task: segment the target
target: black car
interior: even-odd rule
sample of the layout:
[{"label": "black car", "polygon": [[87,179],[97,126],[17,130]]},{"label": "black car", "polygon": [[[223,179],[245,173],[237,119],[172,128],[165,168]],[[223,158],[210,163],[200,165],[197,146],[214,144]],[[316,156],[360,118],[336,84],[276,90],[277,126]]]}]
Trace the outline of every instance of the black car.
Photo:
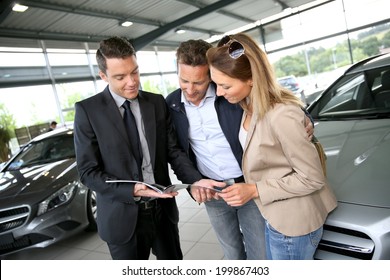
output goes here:
[{"label": "black car", "polygon": [[90,190],[80,182],[76,166],[75,153],[72,129],[64,128],[40,135],[21,148],[2,168],[0,175],[0,255],[5,255],[28,248],[39,247],[45,247],[85,230],[96,230],[96,197],[94,192]]}]

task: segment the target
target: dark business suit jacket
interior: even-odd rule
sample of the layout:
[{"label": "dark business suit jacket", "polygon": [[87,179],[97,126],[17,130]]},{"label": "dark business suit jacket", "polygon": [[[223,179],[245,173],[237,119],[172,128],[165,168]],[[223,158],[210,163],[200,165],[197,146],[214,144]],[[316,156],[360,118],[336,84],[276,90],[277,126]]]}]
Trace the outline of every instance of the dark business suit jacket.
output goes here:
[{"label": "dark business suit jacket", "polygon": [[[135,159],[132,153],[129,141],[120,112],[107,87],[104,91],[96,95],[75,104],[75,120],[74,127],[76,154],[78,169],[82,183],[97,193],[97,220],[99,234],[107,243],[122,244],[128,241],[134,233],[137,220],[138,207],[133,198],[133,184],[125,183],[105,183],[106,179],[120,179],[139,180],[140,176]],[[185,183],[192,183],[202,178],[191,162],[183,151],[178,145],[168,109],[163,96],[156,94],[140,91],[138,99],[142,116],[153,169],[156,183],[164,185],[171,184],[168,168],[168,161],[179,179]],[[172,223],[178,223],[178,211],[175,199],[160,199],[164,212]]]}]

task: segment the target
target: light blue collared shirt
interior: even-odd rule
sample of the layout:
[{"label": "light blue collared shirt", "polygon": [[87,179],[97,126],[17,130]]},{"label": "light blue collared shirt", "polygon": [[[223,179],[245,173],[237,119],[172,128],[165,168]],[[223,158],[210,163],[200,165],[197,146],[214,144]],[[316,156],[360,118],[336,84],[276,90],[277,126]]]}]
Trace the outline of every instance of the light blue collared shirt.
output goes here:
[{"label": "light blue collared shirt", "polygon": [[180,100],[184,103],[187,116],[189,123],[189,140],[197,160],[197,166],[200,173],[212,179],[221,180],[240,177],[242,173],[241,169],[222,130],[219,123],[217,113],[214,106],[216,95],[212,86],[209,86],[204,99],[200,102],[199,107],[187,101],[183,93]]}]

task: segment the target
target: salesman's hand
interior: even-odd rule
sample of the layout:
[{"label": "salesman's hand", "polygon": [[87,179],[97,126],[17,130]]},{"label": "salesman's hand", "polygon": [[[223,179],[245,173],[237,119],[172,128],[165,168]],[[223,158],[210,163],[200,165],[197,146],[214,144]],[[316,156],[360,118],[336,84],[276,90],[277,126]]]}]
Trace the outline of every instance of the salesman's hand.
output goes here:
[{"label": "salesman's hand", "polygon": [[143,184],[139,183],[136,183],[134,187],[134,191],[133,196],[136,197],[145,197],[164,198],[172,198],[178,194],[178,192],[164,193],[159,193],[149,188]]},{"label": "salesman's hand", "polygon": [[199,203],[200,203],[214,199],[219,199],[219,198],[216,192],[211,189],[214,187],[225,187],[227,183],[221,182],[220,182],[208,179],[203,179],[201,180],[196,182],[191,185],[191,189],[190,189],[192,197]]}]

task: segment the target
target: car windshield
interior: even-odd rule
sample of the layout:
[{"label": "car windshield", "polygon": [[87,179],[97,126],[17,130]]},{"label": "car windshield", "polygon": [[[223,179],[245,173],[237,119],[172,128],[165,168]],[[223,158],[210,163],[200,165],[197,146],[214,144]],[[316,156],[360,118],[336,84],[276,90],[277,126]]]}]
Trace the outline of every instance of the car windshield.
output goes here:
[{"label": "car windshield", "polygon": [[40,141],[30,143],[23,147],[19,154],[11,161],[6,170],[16,170],[28,166],[33,165],[37,165],[61,160],[69,158],[74,158],[75,156],[74,144],[72,135],[62,135],[60,136],[52,137],[44,139]]},{"label": "car windshield", "polygon": [[354,118],[386,118],[390,117],[390,87],[387,86],[387,72],[390,68],[386,68],[369,70],[369,71],[344,76],[328,90],[323,95],[315,106],[311,111],[313,118],[321,120],[332,120]]}]

